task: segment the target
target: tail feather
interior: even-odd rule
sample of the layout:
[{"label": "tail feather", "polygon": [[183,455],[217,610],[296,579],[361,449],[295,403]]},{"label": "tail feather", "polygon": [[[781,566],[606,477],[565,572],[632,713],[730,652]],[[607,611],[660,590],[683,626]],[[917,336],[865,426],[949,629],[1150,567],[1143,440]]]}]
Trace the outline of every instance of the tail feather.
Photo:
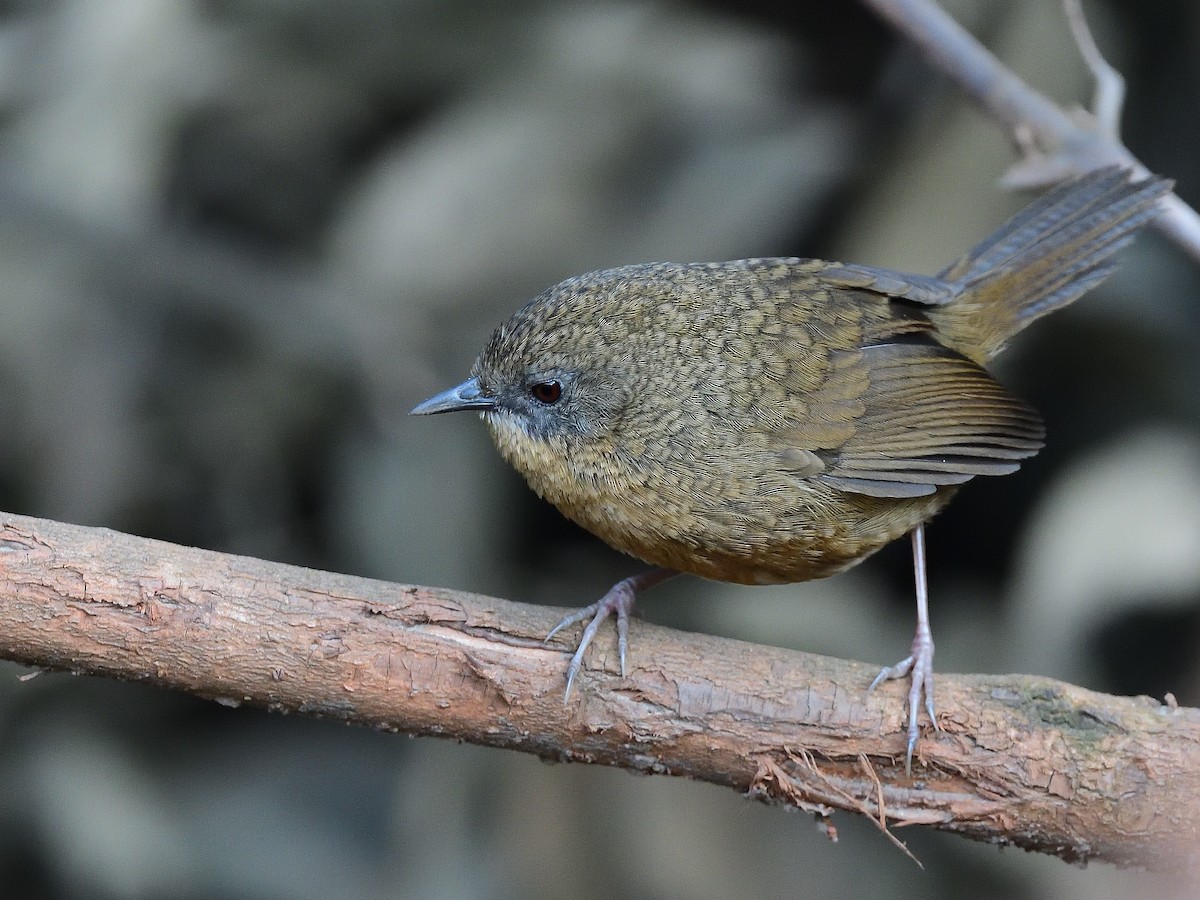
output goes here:
[{"label": "tail feather", "polygon": [[1171,190],[1171,181],[1155,177],[1131,183],[1128,170],[1111,167],[1094,171],[1046,193],[940,274],[940,278],[954,285],[958,296],[951,303],[928,310],[943,334],[962,351],[981,362],[995,356],[1012,336],[1036,319],[1070,303],[1105,279],[1115,268],[1114,254],[1131,241],[1137,232],[1158,213],[1158,199]]}]

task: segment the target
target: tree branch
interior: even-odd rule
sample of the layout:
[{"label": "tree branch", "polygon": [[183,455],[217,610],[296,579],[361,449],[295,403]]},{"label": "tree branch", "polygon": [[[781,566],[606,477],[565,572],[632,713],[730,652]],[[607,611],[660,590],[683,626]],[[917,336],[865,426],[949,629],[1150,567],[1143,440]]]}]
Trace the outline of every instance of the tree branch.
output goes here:
[{"label": "tree branch", "polygon": [[940,732],[922,736],[913,778],[905,778],[902,685],[865,693],[875,667],[637,623],[629,677],[618,677],[612,635],[599,637],[568,705],[562,701],[568,641],[548,647],[540,640],[558,616],[555,610],[439,589],[393,584],[184,547],[98,529],[0,513],[0,656],[31,665],[149,682],[227,702],[343,719],[382,729],[448,737],[561,759],[697,778],[826,815],[835,810],[858,812],[890,826],[919,824],[1077,860],[1095,859],[1158,868],[1192,868],[1200,831],[1200,712],[1141,698],[1115,698],[1042,678],[939,675]]},{"label": "tree branch", "polygon": [[[915,45],[930,64],[954,81],[983,112],[1008,127],[1027,158],[1011,170],[1007,179],[1011,186],[1044,185],[1106,165],[1120,164],[1146,176],[1150,172],[1118,138],[1116,110],[1102,108],[1098,117],[1078,109],[1069,113],[1029,86],[960,25],[933,0],[861,0]],[[1162,200],[1162,212],[1153,223],[1195,259],[1200,262],[1200,215],[1173,193]],[[1096,72],[1095,57],[1085,43],[1082,53]],[[1072,19],[1073,30],[1079,40],[1081,12]]]}]

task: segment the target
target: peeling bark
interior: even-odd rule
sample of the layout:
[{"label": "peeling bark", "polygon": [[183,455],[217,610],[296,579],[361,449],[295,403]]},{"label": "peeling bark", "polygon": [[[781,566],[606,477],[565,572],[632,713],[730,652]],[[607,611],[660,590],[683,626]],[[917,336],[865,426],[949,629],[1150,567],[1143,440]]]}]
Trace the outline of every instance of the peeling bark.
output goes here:
[{"label": "peeling bark", "polygon": [[561,611],[452,591],[381,582],[174,545],[104,530],[0,513],[0,656],[35,666],[149,682],[225,702],[337,718],[387,730],[447,737],[567,760],[701,779],[824,815],[840,809],[869,816],[886,827],[919,824],[1080,861],[1094,859],[1159,869],[1195,870],[1200,836],[1200,710],[1101,694],[1045,678],[939,674],[940,732],[923,733],[911,778],[904,775],[904,684],[866,692],[873,666],[636,623],[629,676],[618,676],[614,637],[604,628],[566,705],[562,681],[573,633],[546,646],[541,640]]}]

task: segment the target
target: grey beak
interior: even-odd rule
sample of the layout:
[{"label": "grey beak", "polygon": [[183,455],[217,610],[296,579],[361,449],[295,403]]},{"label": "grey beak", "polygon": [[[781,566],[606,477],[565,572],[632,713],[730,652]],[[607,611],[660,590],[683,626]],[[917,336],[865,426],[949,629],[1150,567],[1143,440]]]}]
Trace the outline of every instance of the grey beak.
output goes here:
[{"label": "grey beak", "polygon": [[475,378],[471,378],[461,384],[425,400],[410,411],[410,415],[428,415],[471,409],[484,411],[496,408],[495,400],[483,392]]}]

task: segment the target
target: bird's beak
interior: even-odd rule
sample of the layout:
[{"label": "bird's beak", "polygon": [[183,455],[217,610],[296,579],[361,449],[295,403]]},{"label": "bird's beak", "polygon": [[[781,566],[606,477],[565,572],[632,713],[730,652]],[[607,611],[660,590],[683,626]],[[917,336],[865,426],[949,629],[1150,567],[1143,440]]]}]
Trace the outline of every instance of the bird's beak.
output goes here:
[{"label": "bird's beak", "polygon": [[471,378],[461,384],[436,395],[419,404],[410,411],[410,415],[429,415],[462,410],[491,410],[496,408],[495,400],[482,390],[476,378]]}]

